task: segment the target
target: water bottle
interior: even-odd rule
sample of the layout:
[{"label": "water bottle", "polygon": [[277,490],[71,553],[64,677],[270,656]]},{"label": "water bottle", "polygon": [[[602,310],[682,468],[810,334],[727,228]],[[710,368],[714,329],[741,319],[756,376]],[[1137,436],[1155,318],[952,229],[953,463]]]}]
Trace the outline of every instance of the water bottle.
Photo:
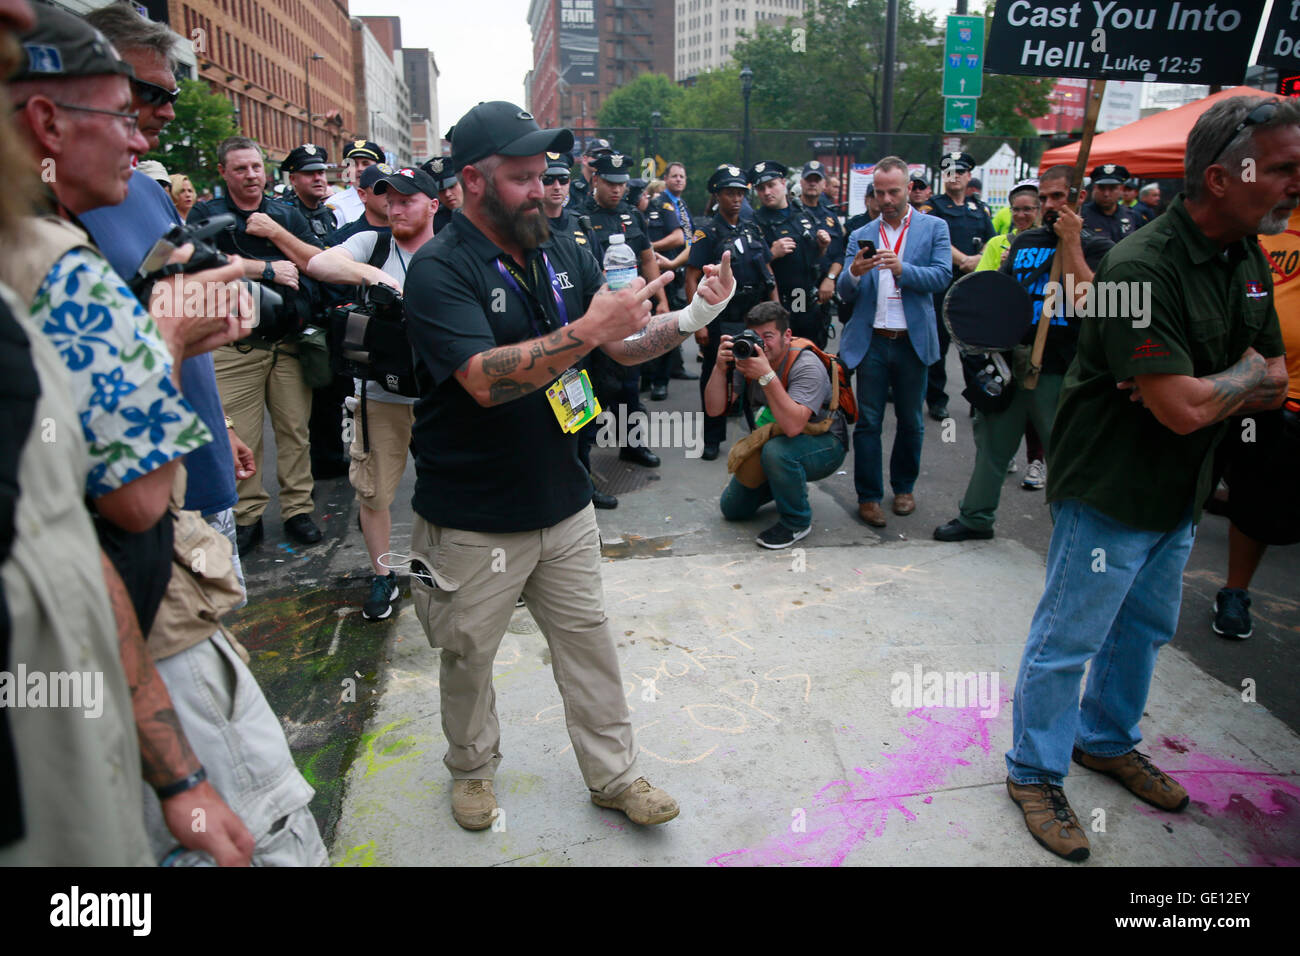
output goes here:
[{"label": "water bottle", "polygon": [[608,287],[612,292],[631,284],[637,275],[637,257],[626,243],[624,234],[616,233],[610,236],[609,244],[603,258],[603,267]]}]

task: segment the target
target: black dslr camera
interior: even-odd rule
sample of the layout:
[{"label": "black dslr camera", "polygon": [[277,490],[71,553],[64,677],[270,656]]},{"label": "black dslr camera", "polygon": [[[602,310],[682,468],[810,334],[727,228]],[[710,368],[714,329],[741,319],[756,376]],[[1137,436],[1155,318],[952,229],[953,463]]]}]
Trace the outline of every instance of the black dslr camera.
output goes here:
[{"label": "black dslr camera", "polygon": [[[131,290],[148,310],[154,284],[159,280],[177,274],[192,274],[226,265],[229,260],[210,240],[219,233],[234,226],[236,218],[228,213],[175,226],[156,242],[143,261],[137,274],[129,283]],[[291,332],[301,331],[296,309],[286,306],[281,295],[266,285],[239,278],[238,283],[251,292],[254,305],[253,324],[259,336],[269,342],[277,341]],[[195,247],[188,262],[168,264],[173,251],[187,243]]]},{"label": "black dslr camera", "polygon": [[415,376],[413,351],[407,334],[402,294],[387,285],[377,284],[365,287],[358,301],[346,302],[330,310],[327,324],[329,348],[333,367],[336,374],[377,382],[390,392],[408,397],[418,397],[419,391]]},{"label": "black dslr camera", "polygon": [[751,329],[746,329],[733,338],[732,345],[732,351],[735,358],[741,360],[753,358],[757,354],[763,351],[763,342],[759,335]]}]

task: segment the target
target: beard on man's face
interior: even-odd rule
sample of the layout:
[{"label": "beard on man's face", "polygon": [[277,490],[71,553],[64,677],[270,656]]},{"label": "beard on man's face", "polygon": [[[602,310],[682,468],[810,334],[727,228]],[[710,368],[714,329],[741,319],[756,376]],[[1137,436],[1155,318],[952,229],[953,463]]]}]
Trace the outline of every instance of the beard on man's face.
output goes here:
[{"label": "beard on man's face", "polygon": [[[483,211],[496,230],[505,238],[527,250],[535,248],[550,238],[550,229],[541,200],[526,201],[512,210],[507,208],[496,189],[493,175],[485,178],[485,191],[483,201]],[[536,214],[529,214],[528,210],[536,210]]]},{"label": "beard on man's face", "polygon": [[1291,215],[1295,208],[1295,204],[1287,204],[1280,208],[1276,207],[1260,220],[1256,230],[1258,235],[1276,235],[1284,232],[1287,228]]}]

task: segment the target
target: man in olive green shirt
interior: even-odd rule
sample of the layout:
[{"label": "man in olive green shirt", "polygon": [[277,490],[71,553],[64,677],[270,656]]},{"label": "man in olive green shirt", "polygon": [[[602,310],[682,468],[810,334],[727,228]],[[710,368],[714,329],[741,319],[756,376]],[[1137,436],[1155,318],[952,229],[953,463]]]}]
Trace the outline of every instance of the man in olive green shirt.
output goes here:
[{"label": "man in olive green shirt", "polygon": [[[1254,234],[1281,232],[1300,199],[1300,104],[1234,96],[1204,112],[1189,136],[1185,158],[1186,194],[1173,201],[1167,214],[1108,253],[1096,274],[1092,298],[1074,296],[1089,312],[1082,322],[1076,357],[1067,372],[1050,442],[1047,495],[1054,517],[1045,591],[1033,619],[1014,694],[1012,748],[1007,754],[1009,795],[1022,807],[1030,833],[1046,848],[1074,862],[1088,858],[1089,844],[1061,789],[1070,761],[1116,778],[1140,798],[1164,810],[1179,811],[1189,802],[1185,789],[1134,749],[1158,650],[1175,634],[1181,598],[1181,578],[1210,482],[1211,457],[1230,415],[1275,408],[1283,401],[1287,379],[1269,269]],[[1078,688],[1087,662],[1093,662],[1081,703]]]}]

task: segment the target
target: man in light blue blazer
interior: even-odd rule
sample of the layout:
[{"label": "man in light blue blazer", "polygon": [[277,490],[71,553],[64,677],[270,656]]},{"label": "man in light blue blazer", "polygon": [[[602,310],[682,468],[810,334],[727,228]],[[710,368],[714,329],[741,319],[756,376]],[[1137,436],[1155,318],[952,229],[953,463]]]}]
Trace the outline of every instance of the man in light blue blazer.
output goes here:
[{"label": "man in light blue blazer", "polygon": [[[944,220],[915,211],[908,204],[908,167],[902,159],[891,155],[879,161],[874,168],[874,191],[882,215],[850,234],[844,265],[836,286],[843,301],[852,304],[852,316],[844,331],[839,355],[850,369],[856,369],[859,418],[854,431],[855,483],[861,518],[871,526],[884,527],[881,432],[887,396],[892,387],[898,425],[890,460],[890,483],[894,493],[893,510],[898,515],[911,514],[915,508],[913,489],[918,476],[924,429],[923,406],[929,366],[939,358],[933,293],[946,288],[953,274],[949,230]],[[864,239],[874,244],[875,254],[858,246]]]}]

